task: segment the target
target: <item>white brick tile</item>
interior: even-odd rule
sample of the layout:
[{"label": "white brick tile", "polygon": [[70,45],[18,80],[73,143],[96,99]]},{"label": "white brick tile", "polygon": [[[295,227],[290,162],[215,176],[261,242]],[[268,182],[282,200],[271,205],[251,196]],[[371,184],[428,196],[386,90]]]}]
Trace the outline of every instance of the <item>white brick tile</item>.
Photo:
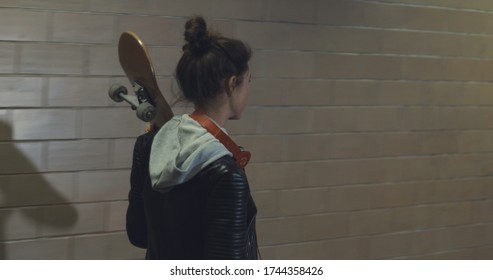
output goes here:
[{"label": "white brick tile", "polygon": [[[252,66],[254,77],[257,75],[261,76],[264,75],[270,78],[314,78],[316,73],[322,73],[323,70],[315,67],[322,62],[316,61],[315,54],[308,52],[287,51],[281,52],[268,51],[270,52],[257,52],[252,59]],[[315,77],[328,77],[324,75],[318,75]]]},{"label": "white brick tile", "polygon": [[157,47],[149,48],[149,53],[151,60],[153,64],[156,75],[162,75],[169,76],[174,74],[176,66],[182,54],[181,47]]},{"label": "white brick tile", "polygon": [[362,131],[390,131],[399,130],[400,128],[401,110],[397,108],[368,108],[364,109],[358,110],[357,121],[357,130]]},{"label": "white brick tile", "polygon": [[327,107],[325,108],[321,107],[313,110],[313,131],[322,133],[325,132],[341,132],[356,131],[356,122],[357,108],[353,107]]},{"label": "white brick tile", "polygon": [[50,106],[65,107],[104,107],[114,103],[108,96],[107,91],[110,87],[110,83],[107,78],[87,78],[57,77],[49,78],[48,105]]},{"label": "white brick tile", "polygon": [[285,160],[285,150],[284,137],[276,135],[270,136],[264,136],[256,135],[254,136],[240,136],[234,137],[234,141],[239,145],[244,147],[251,152],[252,155],[251,162],[270,162],[281,161]]},{"label": "white brick tile", "polygon": [[48,13],[46,12],[23,10],[0,9],[0,40],[27,41],[42,41],[47,39],[48,19]]},{"label": "white brick tile", "polygon": [[53,14],[53,40],[63,42],[103,43],[109,43],[114,41],[113,34],[114,36],[114,17],[109,15],[82,14],[80,13],[63,13],[59,12]]},{"label": "white brick tile", "polygon": [[51,171],[85,170],[108,168],[109,160],[109,155],[108,140],[78,140],[76,141],[54,141],[48,143],[47,169]]},{"label": "white brick tile", "polygon": [[[181,19],[159,17],[157,16],[123,16],[119,18],[118,35],[125,31],[132,31],[137,35],[146,46],[157,45],[181,45],[183,42],[183,36],[185,21]],[[150,25],[154,28],[149,28]]]},{"label": "white brick tile", "polygon": [[0,180],[2,187],[2,195],[0,199],[0,207],[28,206],[37,205],[62,204],[73,201],[74,197],[73,188],[74,175],[70,173],[50,173],[48,174],[36,174],[9,176],[0,176]]},{"label": "white brick tile", "polygon": [[[208,25],[213,32],[217,32],[226,37],[235,38],[240,38],[235,34],[236,28],[236,22],[231,20],[223,19],[211,19],[208,21]],[[245,39],[241,37],[241,41],[245,40]],[[191,0],[194,1],[199,1],[197,0]]]},{"label": "white brick tile", "polygon": [[0,100],[2,100],[2,104],[0,106],[5,107],[38,107],[42,106],[43,86],[43,79],[38,77],[0,77]]},{"label": "white brick tile", "polygon": [[209,3],[209,12],[212,17],[226,18],[245,19],[261,19],[262,17],[263,1],[259,0],[246,1],[236,0],[226,1],[228,0],[210,0]]},{"label": "white brick tile", "polygon": [[64,10],[81,10],[81,11],[85,10],[85,1],[73,0],[69,1],[65,0],[51,0],[47,1],[31,0],[25,0],[21,1],[15,0],[3,0],[2,5],[6,7],[10,7],[33,8],[41,9]]},{"label": "white brick tile", "polygon": [[[0,155],[2,155],[2,159],[0,162],[0,174],[21,173],[29,173],[41,171],[43,169],[42,150],[43,148],[42,143],[15,143],[0,143]],[[4,159],[11,159],[7,160]]]},{"label": "white brick tile", "polygon": [[306,108],[278,108],[270,108],[261,110],[259,115],[259,119],[262,120],[260,124],[260,132],[267,134],[277,133],[281,134],[298,133],[306,133],[311,131],[311,112]]},{"label": "white brick tile", "polygon": [[322,160],[332,158],[337,151],[334,146],[333,136],[325,134],[314,135],[306,134],[302,134],[300,135],[291,135],[286,137],[287,147],[287,160],[297,161],[302,160]]},{"label": "white brick tile", "polygon": [[364,25],[365,15],[364,17],[365,8],[364,4],[356,2],[351,2],[340,0],[331,1],[321,0],[317,0],[317,4],[316,8],[317,18],[318,23],[324,24],[349,26],[360,26]]},{"label": "white brick tile", "polygon": [[315,189],[306,189],[282,191],[279,194],[279,211],[281,216],[304,215],[309,215],[319,213],[326,213],[330,208],[329,202],[331,194],[329,188],[319,188]]},{"label": "white brick tile", "polygon": [[335,160],[333,161],[326,161],[306,163],[304,165],[306,169],[306,178],[300,186],[305,186],[312,187],[316,186],[339,185],[348,185],[356,183],[359,178],[356,173],[355,162],[348,160]]},{"label": "white brick tile", "polygon": [[0,140],[12,140],[12,130],[10,116],[10,111],[8,110],[0,110]]},{"label": "white brick tile", "polygon": [[105,1],[93,0],[89,0],[90,10],[98,12],[102,11],[105,12],[129,12],[138,14],[147,13],[152,13],[153,9],[153,0],[147,0],[139,1],[138,3],[132,0],[109,0]]},{"label": "white brick tile", "polygon": [[44,207],[38,209],[41,216],[39,222],[41,225],[41,236],[67,235],[98,232],[102,232],[104,227],[104,204],[78,204],[76,205],[67,205]]},{"label": "white brick tile", "polygon": [[13,110],[13,139],[18,140],[45,139],[70,139],[76,137],[76,111],[72,110],[62,110],[41,109],[37,110]]},{"label": "white brick tile", "polygon": [[118,50],[116,46],[91,46],[89,52],[89,64],[88,73],[91,75],[123,75],[124,73],[119,63]]},{"label": "white brick tile", "polygon": [[277,106],[283,103],[283,98],[288,88],[289,83],[285,80],[281,80],[253,79],[251,83],[250,93],[249,100],[249,106],[268,106],[266,105]]},{"label": "white brick tile", "polygon": [[7,240],[21,239],[32,238],[36,237],[37,231],[37,226],[39,219],[39,214],[36,209],[30,208],[23,208],[21,209],[6,209],[0,210],[0,238],[2,241]]},{"label": "white brick tile", "polygon": [[74,259],[92,259],[96,260],[105,259],[144,259],[145,255],[145,251],[135,247],[130,244],[125,232],[121,232],[117,233],[103,234],[81,236],[74,238]]},{"label": "white brick tile", "polygon": [[48,239],[38,239],[22,241],[17,241],[4,243],[5,259],[18,260],[62,260],[70,258],[70,238],[50,238]]},{"label": "white brick tile", "polygon": [[45,74],[59,74],[63,75],[68,74],[80,74],[84,73],[85,47],[80,45],[60,44],[32,43],[24,43],[21,49],[20,70],[22,73]]},{"label": "white brick tile", "polygon": [[141,127],[142,121],[137,118],[135,111],[131,110],[130,105],[129,107],[98,109],[91,109],[83,110],[82,133],[82,137],[87,138],[121,137],[136,137],[142,133]]},{"label": "white brick tile", "polygon": [[257,164],[253,163],[248,165],[246,169],[249,182],[253,190],[272,189],[288,189],[297,188],[305,186],[309,175],[305,162],[291,162],[287,163],[269,163]]},{"label": "white brick tile", "polygon": [[164,0],[153,1],[153,13],[160,15],[184,16],[188,17],[195,13],[199,13],[203,16],[208,16],[207,6],[209,1],[197,0],[184,0],[182,1]]},{"label": "white brick tile", "polygon": [[107,204],[107,213],[105,213],[105,231],[125,231],[126,225],[126,213],[128,206],[128,202],[124,201],[116,202]]},{"label": "white brick tile", "polygon": [[127,199],[128,193],[130,189],[130,170],[125,170],[123,171],[108,171],[86,172],[79,173],[79,182],[77,188],[77,201],[83,202],[121,200]]},{"label": "white brick tile", "polygon": [[292,49],[294,38],[292,30],[296,26],[287,24],[277,23],[253,22],[242,22],[238,22],[236,31],[237,37],[246,42],[253,48],[258,49]]},{"label": "white brick tile", "polygon": [[304,1],[294,0],[267,0],[265,4],[265,9],[266,19],[271,21],[292,22],[298,22],[311,23],[315,21],[316,9],[315,0]]},{"label": "white brick tile", "polygon": [[[239,134],[252,134],[256,133],[258,124],[258,118],[259,110],[255,108],[246,108],[241,119],[240,120],[230,121],[227,123],[225,127],[228,133],[232,135]],[[185,112],[189,113],[193,112],[193,108],[191,111],[189,108],[183,108]]]},{"label": "white brick tile", "polygon": [[0,42],[0,73],[10,73],[14,72],[15,62],[15,52],[16,46],[14,43]]},{"label": "white brick tile", "polygon": [[279,196],[280,191],[256,191],[251,194],[254,200],[257,208],[259,210],[257,214],[257,218],[272,217],[278,217],[280,212],[279,213],[280,203],[280,194]]},{"label": "white brick tile", "polygon": [[130,168],[132,164],[132,160],[134,145],[136,141],[136,138],[129,139],[120,139],[114,140],[113,149],[112,160],[113,158],[112,166],[115,168]]},{"label": "white brick tile", "polygon": [[332,105],[337,101],[334,101],[336,93],[334,89],[334,82],[327,80],[292,80],[287,82],[287,86],[284,91],[283,98],[283,104],[288,105],[302,106],[304,105],[311,106]]}]

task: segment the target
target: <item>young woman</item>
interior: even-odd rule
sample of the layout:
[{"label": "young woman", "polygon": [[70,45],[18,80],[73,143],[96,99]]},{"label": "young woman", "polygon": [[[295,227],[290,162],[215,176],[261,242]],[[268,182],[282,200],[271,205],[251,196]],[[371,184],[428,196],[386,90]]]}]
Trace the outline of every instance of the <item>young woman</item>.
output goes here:
[{"label": "young woman", "polygon": [[257,247],[255,225],[256,209],[243,168],[250,158],[235,145],[222,128],[229,119],[240,119],[248,100],[250,76],[248,64],[251,54],[250,49],[241,41],[224,37],[208,30],[203,17],[195,17],[185,22],[185,42],[183,54],[176,68],[176,78],[183,96],[195,105],[195,112],[174,117],[158,131],[153,131],[140,137],[135,144],[127,216],[127,232],[131,243],[147,250],[146,259],[257,259]]}]

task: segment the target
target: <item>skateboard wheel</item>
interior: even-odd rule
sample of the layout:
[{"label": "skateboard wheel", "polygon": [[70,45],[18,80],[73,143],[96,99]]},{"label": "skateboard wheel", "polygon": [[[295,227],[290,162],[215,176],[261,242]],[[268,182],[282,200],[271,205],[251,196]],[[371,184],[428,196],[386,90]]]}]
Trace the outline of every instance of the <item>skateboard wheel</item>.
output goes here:
[{"label": "skateboard wheel", "polygon": [[145,122],[149,122],[150,121],[154,118],[155,114],[155,107],[148,103],[141,103],[137,108],[136,113],[138,118]]},{"label": "skateboard wheel", "polygon": [[113,84],[110,88],[108,92],[108,94],[111,99],[116,102],[121,102],[124,100],[121,96],[120,94],[127,95],[128,93],[127,88],[124,86],[120,84]]}]

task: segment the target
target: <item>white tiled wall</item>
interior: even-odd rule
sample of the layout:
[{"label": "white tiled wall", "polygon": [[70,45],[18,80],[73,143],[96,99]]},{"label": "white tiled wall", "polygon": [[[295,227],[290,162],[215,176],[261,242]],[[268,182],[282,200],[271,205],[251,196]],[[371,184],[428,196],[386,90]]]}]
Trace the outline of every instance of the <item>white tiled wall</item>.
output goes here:
[{"label": "white tiled wall", "polygon": [[[214,29],[248,42],[254,51],[250,67],[253,77],[249,108],[242,120],[229,123],[227,129],[237,141],[252,150],[253,158],[247,169],[252,190],[259,210],[258,233],[263,257],[269,259],[369,259],[392,258],[415,259],[454,258],[493,259],[493,130],[492,42],[493,3],[485,1],[403,0],[144,0],[45,0],[2,0],[0,4],[0,259],[136,259],[144,257],[144,251],[131,246],[126,237],[125,218],[132,151],[135,137],[144,131],[144,126],[125,104],[115,104],[107,96],[108,87],[115,82],[128,84],[118,63],[117,44],[120,33],[132,29],[148,46],[161,88],[168,99],[173,99],[177,88],[171,79],[181,51],[183,26],[189,15],[203,14]],[[187,112],[187,108],[179,105],[174,112]]]}]

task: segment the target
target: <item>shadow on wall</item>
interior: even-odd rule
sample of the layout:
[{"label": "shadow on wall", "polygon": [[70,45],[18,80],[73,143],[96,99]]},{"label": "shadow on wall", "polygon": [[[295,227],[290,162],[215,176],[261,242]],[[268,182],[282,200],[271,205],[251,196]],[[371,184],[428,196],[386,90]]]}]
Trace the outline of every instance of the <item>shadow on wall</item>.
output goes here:
[{"label": "shadow on wall", "polygon": [[[75,224],[78,218],[78,214],[75,208],[71,206],[65,197],[53,187],[43,175],[39,173],[36,167],[12,141],[12,127],[0,120],[0,160],[5,162],[0,163],[0,259],[38,259],[49,258],[49,252],[36,252],[27,250],[22,246],[15,246],[15,240],[32,240],[36,238],[62,234],[69,228]],[[34,247],[44,249],[44,246],[34,246]]]}]

